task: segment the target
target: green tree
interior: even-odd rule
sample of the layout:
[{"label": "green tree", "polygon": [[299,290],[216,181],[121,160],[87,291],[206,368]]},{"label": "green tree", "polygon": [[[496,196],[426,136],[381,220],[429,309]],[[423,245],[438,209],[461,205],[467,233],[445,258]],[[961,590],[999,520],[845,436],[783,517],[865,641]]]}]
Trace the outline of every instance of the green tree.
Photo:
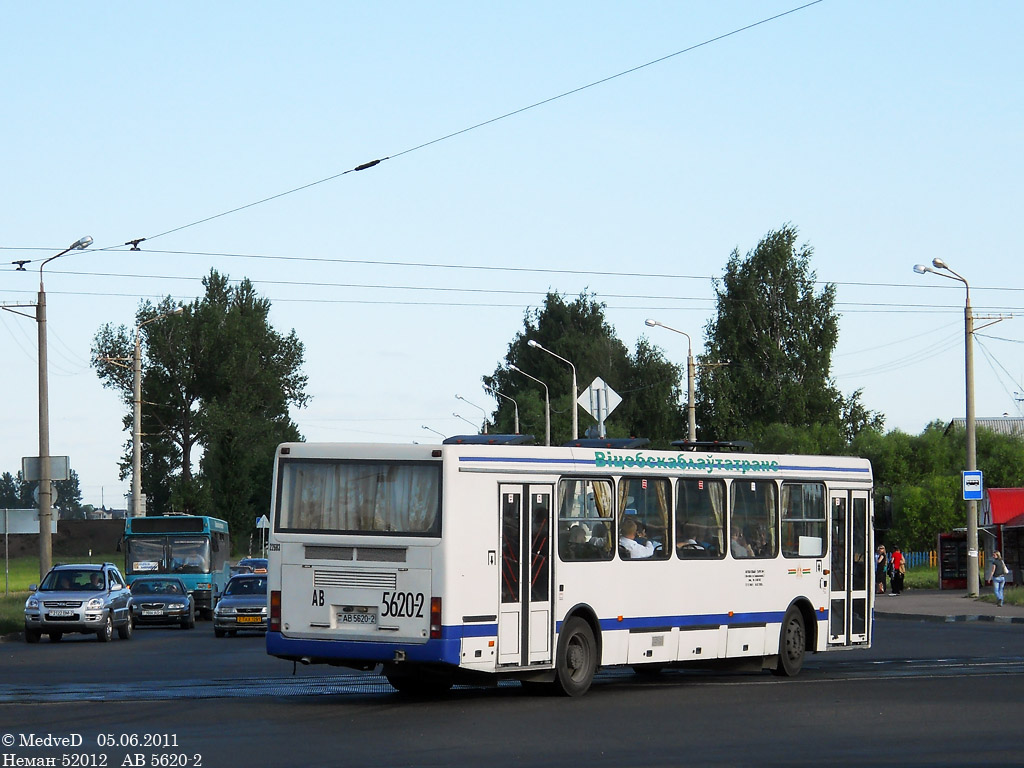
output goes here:
[{"label": "green tree", "polygon": [[[527,342],[531,340],[571,362],[577,370],[577,384],[582,390],[598,375],[623,397],[623,402],[605,422],[608,436],[643,436],[666,447],[669,441],[683,437],[685,419],[680,403],[680,368],[667,361],[659,350],[642,338],[632,356],[604,317],[604,305],[585,292],[570,302],[559,294],[548,292],[542,307],[528,310],[524,318],[524,327],[509,344],[505,358],[491,375],[482,377],[484,384],[515,400],[519,406],[521,430],[543,439],[545,421],[543,389],[533,381],[507,367],[511,363],[548,385],[551,403],[552,444],[562,444],[571,438],[572,409],[578,407],[571,396],[571,370],[567,364],[540,350],[530,347]],[[498,398],[499,402],[491,420],[497,432],[513,432],[514,408],[506,399]],[[580,437],[595,423],[582,409],[578,415]]]},{"label": "green tree", "polygon": [[838,315],[834,314],[835,285],[829,284],[816,294],[810,262],[813,251],[807,244],[797,248],[797,230],[788,224],[777,231],[769,232],[744,259],[735,249],[728,260],[723,278],[715,281],[717,312],[705,327],[710,352],[702,357],[698,366],[697,413],[701,439],[741,439],[764,431],[769,424],[781,424],[801,429],[820,424],[831,442],[831,427],[840,428],[848,441],[865,429],[881,429],[882,417],[863,408],[858,391],[846,401],[830,378],[831,356],[838,338]]},{"label": "green tree", "polygon": [[53,507],[58,510],[58,519],[72,519],[78,516],[81,505],[82,495],[79,482],[79,477],[76,471],[72,469],[68,480],[55,481],[54,484],[57,495]]},{"label": "green tree", "polygon": [[20,508],[20,484],[10,472],[4,472],[0,477],[0,508]]},{"label": "green tree", "polygon": [[[162,514],[173,510],[226,517],[239,538],[269,506],[271,470],[276,442],[302,439],[289,416],[289,408],[306,405],[306,377],[301,373],[303,346],[293,331],[283,335],[269,325],[270,302],[258,296],[248,279],[232,287],[227,276],[212,271],[204,280],[205,296],[183,307],[181,314],[146,322],[180,308],[168,298],[155,307],[144,301],[136,316],[145,350],[142,382],[143,490],[147,493],[150,511]],[[130,328],[107,326],[98,331],[93,346],[93,363],[105,385],[120,391],[128,408],[124,423],[131,428],[132,373],[117,365],[117,358],[131,358],[135,342]],[[130,470],[130,439],[122,465],[122,477]],[[193,455],[198,447],[204,451],[197,474]]]}]

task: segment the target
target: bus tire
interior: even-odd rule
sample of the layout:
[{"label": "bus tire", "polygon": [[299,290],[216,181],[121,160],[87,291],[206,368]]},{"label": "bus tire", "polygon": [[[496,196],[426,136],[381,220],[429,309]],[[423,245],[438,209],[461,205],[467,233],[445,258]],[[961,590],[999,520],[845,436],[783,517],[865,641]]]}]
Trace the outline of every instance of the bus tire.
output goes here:
[{"label": "bus tire", "polygon": [[790,606],[783,619],[780,635],[778,661],[773,673],[779,676],[795,677],[801,670],[805,655],[807,639],[803,616],[799,609],[795,606]]},{"label": "bus tire", "polygon": [[597,647],[592,629],[586,621],[578,617],[573,617],[566,622],[560,634],[556,659],[556,689],[564,696],[580,696],[587,692],[593,680],[597,667],[598,659]]}]

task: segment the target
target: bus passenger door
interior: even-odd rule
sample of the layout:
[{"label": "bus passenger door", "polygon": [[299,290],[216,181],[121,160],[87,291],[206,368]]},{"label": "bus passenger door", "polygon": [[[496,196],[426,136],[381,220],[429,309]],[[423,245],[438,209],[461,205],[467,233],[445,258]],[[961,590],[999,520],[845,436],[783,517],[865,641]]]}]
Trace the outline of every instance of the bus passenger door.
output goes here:
[{"label": "bus passenger door", "polygon": [[552,654],[551,544],[551,514],[553,487],[549,485],[500,485],[500,524],[501,546],[500,569],[500,603],[498,623],[498,665],[524,666],[550,662]]},{"label": "bus passenger door", "polygon": [[829,632],[829,645],[846,646],[868,642],[868,616],[872,566],[870,548],[870,531],[868,511],[868,491],[834,491],[830,493],[831,548]]}]

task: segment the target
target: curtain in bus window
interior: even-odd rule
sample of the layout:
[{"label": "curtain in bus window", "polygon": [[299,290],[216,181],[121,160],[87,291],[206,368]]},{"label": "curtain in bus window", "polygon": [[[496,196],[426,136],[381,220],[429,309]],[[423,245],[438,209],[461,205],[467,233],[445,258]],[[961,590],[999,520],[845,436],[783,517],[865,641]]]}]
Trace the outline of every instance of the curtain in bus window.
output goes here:
[{"label": "curtain in bus window", "polygon": [[283,469],[282,507],[280,511],[280,529],[404,533],[437,533],[439,524],[439,472],[438,467],[379,463],[289,462]]},{"label": "curtain in bus window", "polygon": [[600,518],[611,518],[612,502],[612,490],[610,482],[600,481],[594,481],[590,486],[594,495],[594,501]]}]

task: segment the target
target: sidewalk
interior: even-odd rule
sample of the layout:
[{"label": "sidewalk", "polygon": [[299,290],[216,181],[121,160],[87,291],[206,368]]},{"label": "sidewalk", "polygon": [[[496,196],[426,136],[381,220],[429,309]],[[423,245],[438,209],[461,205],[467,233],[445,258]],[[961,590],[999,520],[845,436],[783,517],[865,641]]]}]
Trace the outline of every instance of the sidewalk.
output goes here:
[{"label": "sidewalk", "polygon": [[876,617],[888,619],[949,622],[958,621],[985,621],[1003,623],[1024,624],[1024,606],[1005,605],[1000,607],[993,603],[967,597],[965,590],[905,590],[901,595],[875,594],[874,612]]}]

